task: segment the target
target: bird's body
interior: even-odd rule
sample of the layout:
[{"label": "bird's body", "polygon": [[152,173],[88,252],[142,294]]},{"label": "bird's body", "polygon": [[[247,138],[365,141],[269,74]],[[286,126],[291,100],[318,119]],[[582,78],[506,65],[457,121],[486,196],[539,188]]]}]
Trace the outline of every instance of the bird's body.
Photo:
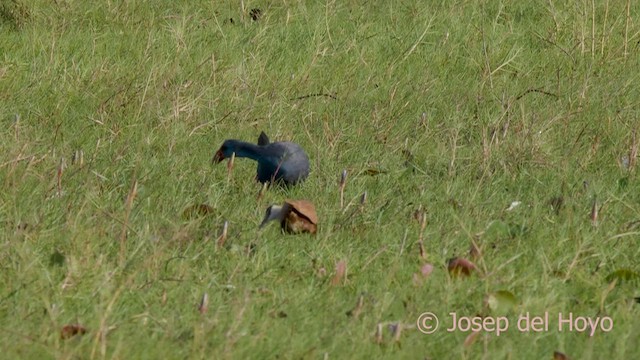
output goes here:
[{"label": "bird's body", "polygon": [[278,220],[282,230],[288,233],[293,234],[308,232],[308,233],[315,234],[317,230],[318,218],[313,204],[306,200],[286,200],[282,206],[276,205],[271,205],[267,210],[263,221],[260,227],[264,227],[269,221]]},{"label": "bird's body", "polygon": [[216,153],[213,159],[214,162],[219,162],[235,153],[235,157],[243,157],[252,159],[258,162],[256,179],[262,183],[280,182],[286,185],[293,185],[307,178],[310,168],[308,156],[302,148],[297,144],[290,142],[270,142],[267,136],[262,132],[258,140],[258,145],[238,140],[226,140]]}]

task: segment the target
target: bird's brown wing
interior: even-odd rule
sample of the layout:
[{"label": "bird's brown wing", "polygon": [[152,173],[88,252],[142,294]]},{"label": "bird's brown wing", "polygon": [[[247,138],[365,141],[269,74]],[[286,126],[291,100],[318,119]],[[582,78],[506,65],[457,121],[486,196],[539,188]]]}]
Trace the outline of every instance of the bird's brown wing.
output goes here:
[{"label": "bird's brown wing", "polygon": [[304,200],[286,200],[285,203],[290,205],[294,211],[314,224],[318,224],[318,217],[316,212],[315,207],[310,201]]}]

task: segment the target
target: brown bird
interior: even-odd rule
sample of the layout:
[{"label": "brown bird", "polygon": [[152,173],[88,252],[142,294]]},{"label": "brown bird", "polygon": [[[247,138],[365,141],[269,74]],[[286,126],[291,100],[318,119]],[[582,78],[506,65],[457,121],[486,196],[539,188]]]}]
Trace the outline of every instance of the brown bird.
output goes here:
[{"label": "brown bird", "polygon": [[269,221],[276,220],[280,220],[281,229],[287,233],[294,234],[307,232],[315,235],[317,230],[318,218],[313,204],[306,200],[285,200],[282,206],[276,205],[272,205],[267,208],[265,216],[259,228],[264,227]]}]

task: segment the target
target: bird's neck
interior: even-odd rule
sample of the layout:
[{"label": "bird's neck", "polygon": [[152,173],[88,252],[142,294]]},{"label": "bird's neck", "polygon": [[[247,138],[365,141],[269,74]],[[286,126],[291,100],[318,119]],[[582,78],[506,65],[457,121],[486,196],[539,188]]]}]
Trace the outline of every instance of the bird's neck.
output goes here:
[{"label": "bird's neck", "polygon": [[236,157],[249,158],[256,161],[260,159],[263,155],[260,146],[250,143],[239,141],[235,141],[232,146],[231,151],[235,153]]},{"label": "bird's neck", "polygon": [[267,224],[269,222],[274,220],[278,220],[280,223],[285,218],[287,210],[287,209],[284,208],[288,205],[285,202],[285,206],[274,205],[270,206],[265,217],[262,222],[260,226],[261,228]]},{"label": "bird's neck", "polygon": [[285,206],[272,205],[270,214],[267,220],[269,221],[276,220],[281,221],[285,218],[287,211],[288,213],[288,208]]}]

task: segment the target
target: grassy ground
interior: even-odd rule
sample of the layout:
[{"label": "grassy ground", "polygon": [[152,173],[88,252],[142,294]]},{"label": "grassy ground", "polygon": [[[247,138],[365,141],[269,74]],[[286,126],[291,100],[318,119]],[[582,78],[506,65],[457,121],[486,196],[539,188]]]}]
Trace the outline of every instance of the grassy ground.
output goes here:
[{"label": "grassy ground", "polygon": [[[0,347],[7,358],[380,358],[547,359],[557,350],[574,359],[628,359],[640,357],[639,285],[640,189],[636,164],[640,69],[640,3],[633,1],[490,1],[408,1],[188,2],[0,0],[0,268]],[[303,185],[289,190],[271,189],[258,201],[254,162],[238,160],[230,179],[224,165],[211,166],[210,157],[226,137],[254,141],[262,129],[273,139],[295,140],[309,152],[313,173]],[[256,229],[268,204],[303,197],[315,202],[321,220],[318,236],[283,236],[274,224],[261,232]],[[508,317],[511,327],[499,336],[490,332],[448,332],[451,311],[460,316]],[[557,315],[612,319],[611,331],[559,331]],[[528,312],[533,316],[550,313],[549,330],[536,333],[518,331],[517,317]],[[447,272],[447,260],[457,256],[473,260],[479,269],[470,277],[455,278]],[[440,317],[441,327],[431,336],[417,331],[416,320],[427,310]],[[88,330],[84,335],[61,340],[63,325],[78,323]],[[206,203],[215,209],[203,217],[184,216],[185,208]],[[338,179],[343,168],[348,170],[344,209],[340,209]],[[229,221],[226,243],[216,246],[223,222]],[[336,263],[347,265],[346,276],[336,278]],[[482,256],[472,257],[468,249],[475,242]],[[434,265],[428,277],[420,274],[424,264]],[[207,311],[198,311],[204,293],[208,299]],[[368,201],[361,207],[358,200],[364,191]],[[424,257],[420,257],[419,238],[424,240]],[[514,200],[522,204],[507,212]],[[252,19],[253,7],[262,11]]]}]

